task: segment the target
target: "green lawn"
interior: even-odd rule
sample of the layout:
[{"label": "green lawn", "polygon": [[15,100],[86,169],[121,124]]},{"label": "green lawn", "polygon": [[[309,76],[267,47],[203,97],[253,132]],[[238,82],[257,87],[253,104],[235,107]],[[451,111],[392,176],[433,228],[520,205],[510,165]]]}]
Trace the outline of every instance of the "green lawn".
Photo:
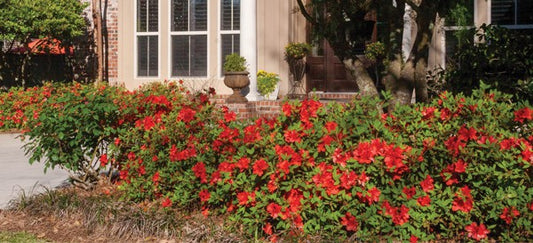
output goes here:
[{"label": "green lawn", "polygon": [[0,242],[5,243],[37,243],[46,242],[48,241],[41,240],[39,239],[34,235],[30,233],[24,232],[18,232],[14,233],[12,232],[0,232]]}]

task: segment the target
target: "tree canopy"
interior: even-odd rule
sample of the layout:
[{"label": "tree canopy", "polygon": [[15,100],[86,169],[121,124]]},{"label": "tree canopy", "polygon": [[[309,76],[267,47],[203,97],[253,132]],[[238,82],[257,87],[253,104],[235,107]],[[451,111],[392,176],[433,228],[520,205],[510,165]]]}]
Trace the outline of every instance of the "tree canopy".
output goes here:
[{"label": "tree canopy", "polygon": [[[5,65],[5,54],[13,48],[17,46],[24,47],[26,57],[28,57],[31,51],[28,45],[32,39],[36,38],[46,40],[57,40],[64,44],[68,44],[74,38],[83,34],[86,23],[82,15],[85,5],[78,0],[0,0],[0,40],[3,40],[2,57],[0,65]],[[28,58],[24,58],[19,67],[22,71],[20,75],[24,75],[24,67]],[[46,44],[45,40],[42,44]]]}]

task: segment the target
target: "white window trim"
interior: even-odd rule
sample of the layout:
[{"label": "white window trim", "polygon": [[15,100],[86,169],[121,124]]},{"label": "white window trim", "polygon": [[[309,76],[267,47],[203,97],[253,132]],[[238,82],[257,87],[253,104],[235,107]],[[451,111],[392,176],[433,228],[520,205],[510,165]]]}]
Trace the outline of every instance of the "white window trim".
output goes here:
[{"label": "white window trim", "polygon": [[[161,0],[158,0],[158,32],[137,32],[137,2],[138,1],[134,0],[133,28],[134,28],[134,66],[133,70],[135,79],[142,79],[146,80],[161,79],[161,17],[160,13],[161,5]],[[137,37],[140,36],[154,36],[154,35],[158,37],[158,55],[157,66],[158,64],[157,76],[138,76],[138,54]]]},{"label": "white window trim", "polygon": [[[533,24],[513,24],[509,25],[499,25],[502,27],[509,29],[519,30],[520,29],[533,29]],[[491,23],[492,23],[492,0],[487,2],[487,10],[488,22]],[[514,22],[517,23],[518,21],[518,17],[517,13],[518,9],[518,6],[519,5],[515,4],[514,15]],[[516,0],[515,1],[515,3],[516,3]]]},{"label": "white window trim", "polygon": [[[222,35],[225,34],[241,34],[241,30],[229,30],[222,30],[221,12],[222,8],[221,0],[218,0],[217,3],[218,4],[217,15],[218,28],[217,30],[218,34],[217,35],[218,39],[217,46],[217,67],[218,77],[224,77],[223,70],[223,68],[220,61],[222,60]],[[231,25],[233,29],[233,6],[232,7],[232,21]],[[241,23],[238,25],[241,26]],[[240,22],[240,17],[239,20]],[[233,4],[233,0],[232,3]]]},{"label": "white window trim", "polygon": [[[169,0],[167,5],[168,11],[169,20],[168,21],[169,25],[168,32],[169,30],[168,41],[169,52],[168,59],[168,66],[169,64],[168,73],[168,78],[176,80],[180,79],[183,80],[192,80],[205,79],[209,77],[211,56],[210,47],[211,35],[209,34],[211,27],[210,23],[211,9],[209,4],[210,0],[206,1],[207,3],[207,31],[172,31],[172,18],[171,20],[172,12],[172,2],[173,1]],[[184,36],[201,35],[207,35],[207,68],[205,76],[172,76],[172,67],[173,66],[172,59],[172,36],[178,36],[180,35]],[[190,28],[190,13],[188,13],[188,28]],[[190,0],[188,0],[189,4],[190,7]],[[189,54],[189,60],[190,58],[190,52]]]}]

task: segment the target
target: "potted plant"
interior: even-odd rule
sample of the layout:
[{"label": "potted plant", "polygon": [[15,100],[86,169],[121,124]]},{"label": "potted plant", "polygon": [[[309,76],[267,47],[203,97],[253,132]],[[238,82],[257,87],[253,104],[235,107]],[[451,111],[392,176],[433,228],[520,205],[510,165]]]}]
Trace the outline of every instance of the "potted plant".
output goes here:
[{"label": "potted plant", "polygon": [[246,103],[248,100],[241,94],[241,90],[249,85],[250,81],[248,76],[249,72],[247,71],[245,58],[236,53],[231,54],[226,56],[225,61],[223,68],[225,77],[224,78],[224,84],[233,90],[233,94],[227,98],[226,103]]},{"label": "potted plant", "polygon": [[267,72],[263,70],[259,70],[257,74],[257,84],[259,93],[268,100],[275,100],[277,99],[277,95],[279,91],[279,85],[278,85],[280,80],[279,76],[275,73],[273,73]]},{"label": "potted plant", "polygon": [[289,43],[285,48],[285,59],[289,66],[289,71],[292,77],[289,79],[291,86],[288,94],[289,98],[300,98],[305,96],[305,90],[303,86],[302,80],[305,73],[306,64],[303,58],[308,55],[311,51],[311,45],[307,43]]}]

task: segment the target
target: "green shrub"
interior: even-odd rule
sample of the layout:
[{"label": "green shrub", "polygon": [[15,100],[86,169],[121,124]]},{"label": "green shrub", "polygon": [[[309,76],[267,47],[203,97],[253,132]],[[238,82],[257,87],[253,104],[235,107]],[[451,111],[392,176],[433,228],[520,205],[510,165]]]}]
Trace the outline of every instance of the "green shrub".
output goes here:
[{"label": "green shrub", "polygon": [[447,81],[444,86],[445,89],[455,93],[464,92],[467,94],[471,94],[473,90],[479,88],[481,81],[488,84],[492,87],[506,93],[514,95],[514,100],[528,100],[533,103],[533,39],[531,33],[525,32],[518,30],[510,30],[502,27],[491,25],[482,25],[478,31],[475,40],[470,38],[462,38],[463,42],[455,53],[451,58],[444,72],[443,79]]},{"label": "green shrub", "polygon": [[246,65],[246,59],[238,54],[239,53],[233,53],[231,54],[226,56],[225,59],[224,65],[223,67],[225,72],[243,72],[247,70]]},{"label": "green shrub", "polygon": [[101,161],[107,161],[108,146],[113,142],[120,128],[121,110],[120,103],[117,99],[127,92],[118,87],[106,86],[83,85],[76,83],[59,89],[42,103],[39,111],[33,119],[28,120],[27,129],[23,136],[27,141],[24,147],[26,153],[30,155],[30,163],[37,162],[44,158],[45,168],[53,168],[59,166],[72,172],[75,176],[70,177],[75,181],[86,187],[90,187],[97,179]]}]

